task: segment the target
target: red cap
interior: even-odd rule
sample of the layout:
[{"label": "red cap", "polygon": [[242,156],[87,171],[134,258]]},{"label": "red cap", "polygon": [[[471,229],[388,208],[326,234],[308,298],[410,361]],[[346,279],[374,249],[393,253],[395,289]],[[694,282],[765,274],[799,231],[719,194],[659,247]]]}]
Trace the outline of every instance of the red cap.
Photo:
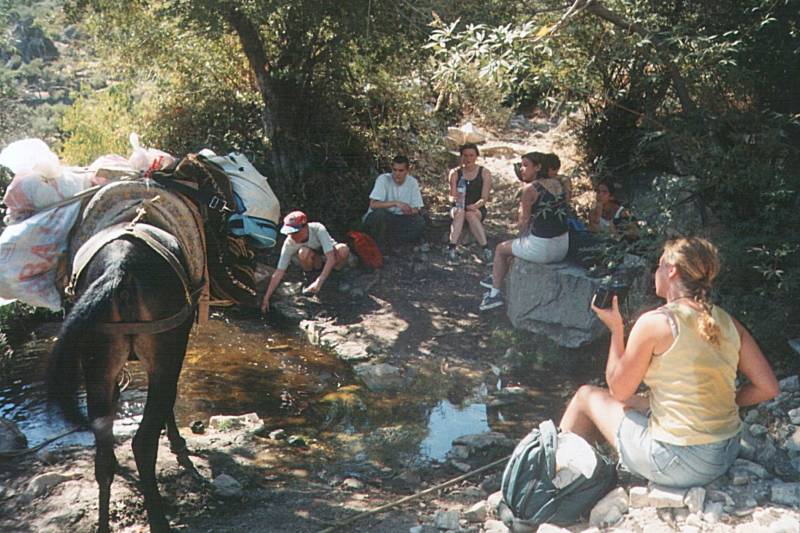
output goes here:
[{"label": "red cap", "polygon": [[301,230],[307,223],[307,217],[304,212],[297,210],[291,212],[284,217],[283,221],[283,225],[280,231],[284,234],[288,235]]}]

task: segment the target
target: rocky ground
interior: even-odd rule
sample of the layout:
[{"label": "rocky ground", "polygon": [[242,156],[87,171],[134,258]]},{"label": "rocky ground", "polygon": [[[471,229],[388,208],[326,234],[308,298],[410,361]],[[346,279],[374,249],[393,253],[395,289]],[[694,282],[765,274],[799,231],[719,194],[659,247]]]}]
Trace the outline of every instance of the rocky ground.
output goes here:
[{"label": "rocky ground", "polygon": [[[364,385],[373,393],[390,395],[426,383],[503,384],[504,388],[492,394],[492,402],[541,402],[538,408],[557,421],[560,407],[575,389],[571,384],[550,388],[552,408],[528,391],[521,374],[546,382],[552,369],[566,367],[583,376],[596,376],[588,353],[605,350],[605,344],[567,353],[543,340],[514,333],[501,310],[481,316],[477,309],[483,290],[477,282],[486,272],[474,246],[463,246],[459,266],[444,263],[444,242],[448,221],[440,214],[446,183],[425,180],[427,202],[435,208],[425,247],[403,250],[387,258],[386,267],[374,273],[352,271],[330,282],[318,298],[300,297],[298,283],[286,283],[269,319],[296,322],[311,342],[325,346],[352,366]],[[378,462],[346,461],[336,456],[330,443],[275,430],[253,416],[240,419],[213,419],[202,435],[183,429],[199,477],[181,467],[162,438],[157,475],[173,527],[188,531],[321,531],[352,516],[435,486],[504,457],[527,428],[507,426],[508,432],[465,437],[454,444],[448,462],[392,468]],[[678,493],[659,489],[629,478],[593,511],[589,521],[569,527],[569,531],[800,531],[800,385],[796,375],[783,379],[781,397],[744,413],[747,427],[741,458],[727,476],[706,487]],[[92,531],[97,508],[91,449],[67,449],[28,455],[0,463],[0,531]],[[416,533],[443,531],[498,532],[509,530],[497,498],[502,464],[346,526],[341,530]],[[564,162],[564,173],[569,175],[577,160],[565,120],[558,124],[518,117],[510,130],[482,145],[483,162],[496,176],[495,198],[488,223],[492,244],[511,235],[518,188],[510,165],[522,154],[534,150],[558,152]],[[146,519],[136,487],[136,473],[128,437],[122,436],[116,452],[121,467],[112,492],[112,522],[116,531],[146,531]],[[579,172],[574,179],[578,193],[587,187]],[[555,526],[542,526],[539,531],[559,531]]]}]

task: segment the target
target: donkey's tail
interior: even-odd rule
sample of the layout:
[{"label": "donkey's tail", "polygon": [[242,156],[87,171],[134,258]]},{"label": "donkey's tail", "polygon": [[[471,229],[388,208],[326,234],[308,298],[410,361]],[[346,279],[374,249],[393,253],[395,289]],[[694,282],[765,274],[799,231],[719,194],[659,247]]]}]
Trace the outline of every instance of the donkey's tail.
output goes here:
[{"label": "donkey's tail", "polygon": [[110,309],[113,297],[123,278],[118,271],[111,270],[105,273],[91,283],[79,298],[63,323],[57,340],[48,359],[45,378],[48,402],[57,407],[66,420],[84,427],[88,425],[87,418],[80,408],[78,398],[78,389],[83,380],[81,369],[81,355],[90,345],[93,336],[91,330],[92,325],[104,316]]}]

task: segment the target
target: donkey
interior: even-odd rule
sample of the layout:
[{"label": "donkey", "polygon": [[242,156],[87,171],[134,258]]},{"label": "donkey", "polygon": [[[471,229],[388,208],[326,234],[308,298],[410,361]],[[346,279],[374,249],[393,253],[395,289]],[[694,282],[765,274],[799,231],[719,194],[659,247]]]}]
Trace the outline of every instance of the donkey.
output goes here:
[{"label": "donkey", "polygon": [[[196,308],[196,299],[187,288],[185,274],[182,270],[182,252],[178,240],[170,233],[146,224],[132,224],[94,244],[75,286],[76,301],[64,322],[47,364],[46,382],[49,400],[58,406],[67,419],[90,426],[96,441],[95,475],[99,488],[99,532],[109,532],[109,511],[110,491],[117,464],[114,449],[113,425],[119,396],[118,377],[128,359],[139,359],[148,377],[147,399],[142,419],[132,443],[150,528],[154,532],[170,531],[156,482],[155,469],[160,433],[165,425],[170,446],[182,465],[191,467],[185,441],[179,434],[173,412],[179,377]],[[81,382],[85,383],[88,421],[79,407],[78,391]]]}]

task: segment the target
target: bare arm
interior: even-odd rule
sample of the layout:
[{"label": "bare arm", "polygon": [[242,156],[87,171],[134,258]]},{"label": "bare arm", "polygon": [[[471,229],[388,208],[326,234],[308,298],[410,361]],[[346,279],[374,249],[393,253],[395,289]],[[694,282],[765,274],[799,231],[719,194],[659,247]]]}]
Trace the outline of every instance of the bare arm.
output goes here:
[{"label": "bare arm", "polygon": [[303,291],[307,293],[318,293],[329,276],[336,262],[336,254],[335,248],[325,253],[326,261],[325,261],[321,272],[315,281]]},{"label": "bare arm", "polygon": [[606,369],[606,379],[611,396],[619,401],[625,402],[635,394],[647,371],[653,354],[657,350],[662,353],[672,343],[672,334],[665,317],[657,312],[646,313],[634,324],[626,347],[624,337],[624,323],[618,307],[618,298],[614,296],[611,309],[599,309],[592,302],[592,308],[611,333],[611,338]]},{"label": "bare arm", "polygon": [[371,199],[369,204],[370,208],[375,209],[387,208],[396,207],[401,207],[402,202],[396,201],[382,201]]},{"label": "bare arm", "polygon": [[523,231],[529,222],[532,206],[536,201],[538,197],[538,193],[532,185],[529,184],[524,187],[521,200],[520,199],[519,216],[517,224],[519,230]]},{"label": "bare arm", "polygon": [[448,174],[449,188],[449,199],[454,205],[457,201],[457,185],[458,167],[450,170]]},{"label": "bare arm", "polygon": [[736,405],[743,406],[753,405],[766,400],[772,399],[780,393],[779,384],[769,364],[755,340],[749,332],[738,320],[734,319],[734,323],[740,336],[741,342],[739,357],[739,370],[749,379],[750,383],[745,384],[736,392]]},{"label": "bare arm", "polygon": [[285,273],[285,269],[278,269],[273,272],[269,284],[264,296],[260,307],[262,312],[266,313],[268,311],[270,298],[280,283]]}]

